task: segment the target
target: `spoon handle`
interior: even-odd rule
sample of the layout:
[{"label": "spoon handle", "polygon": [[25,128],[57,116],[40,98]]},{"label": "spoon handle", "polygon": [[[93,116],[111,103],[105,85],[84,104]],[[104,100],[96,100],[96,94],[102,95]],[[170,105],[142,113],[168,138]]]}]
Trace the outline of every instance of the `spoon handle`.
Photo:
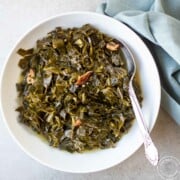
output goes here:
[{"label": "spoon handle", "polygon": [[158,153],[157,149],[152,141],[152,140],[149,134],[147,127],[145,123],[141,109],[133,88],[132,83],[130,83],[129,88],[129,94],[131,101],[134,112],[140,129],[144,140],[145,153],[146,157],[152,165],[156,166],[158,162]]}]

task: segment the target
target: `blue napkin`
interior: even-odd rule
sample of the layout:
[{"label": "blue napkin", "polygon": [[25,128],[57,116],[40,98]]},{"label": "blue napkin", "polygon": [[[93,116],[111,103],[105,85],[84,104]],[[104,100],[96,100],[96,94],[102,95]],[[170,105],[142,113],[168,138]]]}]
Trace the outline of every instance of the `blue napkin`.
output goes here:
[{"label": "blue napkin", "polygon": [[147,45],[154,56],[154,58],[158,67],[161,80],[162,88],[162,97],[161,104],[164,109],[173,117],[176,122],[180,125],[180,0],[108,0],[100,4],[97,10],[99,12],[112,17],[126,24],[141,36]]}]

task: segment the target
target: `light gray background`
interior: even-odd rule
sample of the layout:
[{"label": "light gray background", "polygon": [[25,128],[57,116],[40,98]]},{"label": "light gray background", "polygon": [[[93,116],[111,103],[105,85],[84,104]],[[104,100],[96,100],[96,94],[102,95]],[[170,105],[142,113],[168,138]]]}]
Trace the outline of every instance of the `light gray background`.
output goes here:
[{"label": "light gray background", "polygon": [[[0,116],[0,180],[92,180],[110,180],[123,179],[127,180],[132,179],[137,180],[135,179],[157,180],[161,179],[157,171],[157,167],[152,167],[147,161],[144,156],[143,146],[132,156],[127,160],[121,164],[107,170],[101,172],[86,174],[72,174],[56,171],[48,168],[29,158],[15,143],[10,136]],[[20,36],[26,32],[30,28],[41,20],[53,15],[64,12],[81,10],[94,11],[101,0],[0,0],[0,71],[2,70],[2,66],[8,53]],[[152,137],[160,153],[161,157],[169,155],[175,157],[180,160],[180,128],[168,115],[168,114],[161,109],[155,127],[152,132]],[[180,172],[174,180],[180,179]],[[77,166],[81,166],[81,162],[77,162]]]}]

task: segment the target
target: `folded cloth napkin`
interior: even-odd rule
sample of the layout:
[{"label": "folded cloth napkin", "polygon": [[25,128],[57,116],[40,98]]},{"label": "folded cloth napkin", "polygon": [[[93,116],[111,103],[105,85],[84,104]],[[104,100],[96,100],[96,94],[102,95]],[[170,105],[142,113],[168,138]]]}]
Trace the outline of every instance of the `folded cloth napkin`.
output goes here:
[{"label": "folded cloth napkin", "polygon": [[158,67],[161,80],[162,88],[162,97],[161,104],[164,109],[174,118],[176,122],[180,125],[180,0],[108,0],[103,1],[96,11],[112,17],[126,24],[141,36],[141,37],[149,48],[153,55],[155,60]]}]

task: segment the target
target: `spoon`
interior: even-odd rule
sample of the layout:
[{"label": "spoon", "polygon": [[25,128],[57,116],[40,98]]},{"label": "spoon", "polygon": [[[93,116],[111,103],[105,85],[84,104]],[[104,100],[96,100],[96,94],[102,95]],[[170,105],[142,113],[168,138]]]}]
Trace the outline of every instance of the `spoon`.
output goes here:
[{"label": "spoon", "polygon": [[135,76],[136,70],[136,66],[134,58],[131,52],[125,43],[123,41],[122,46],[123,44],[122,48],[121,48],[126,60],[128,72],[129,78],[130,76],[129,85],[129,90],[128,88],[130,98],[135,116],[137,120],[139,126],[143,139],[144,144],[145,152],[146,157],[152,165],[156,166],[158,162],[158,151],[153,142],[148,131],[143,115],[138,101],[133,87],[133,80]]}]

